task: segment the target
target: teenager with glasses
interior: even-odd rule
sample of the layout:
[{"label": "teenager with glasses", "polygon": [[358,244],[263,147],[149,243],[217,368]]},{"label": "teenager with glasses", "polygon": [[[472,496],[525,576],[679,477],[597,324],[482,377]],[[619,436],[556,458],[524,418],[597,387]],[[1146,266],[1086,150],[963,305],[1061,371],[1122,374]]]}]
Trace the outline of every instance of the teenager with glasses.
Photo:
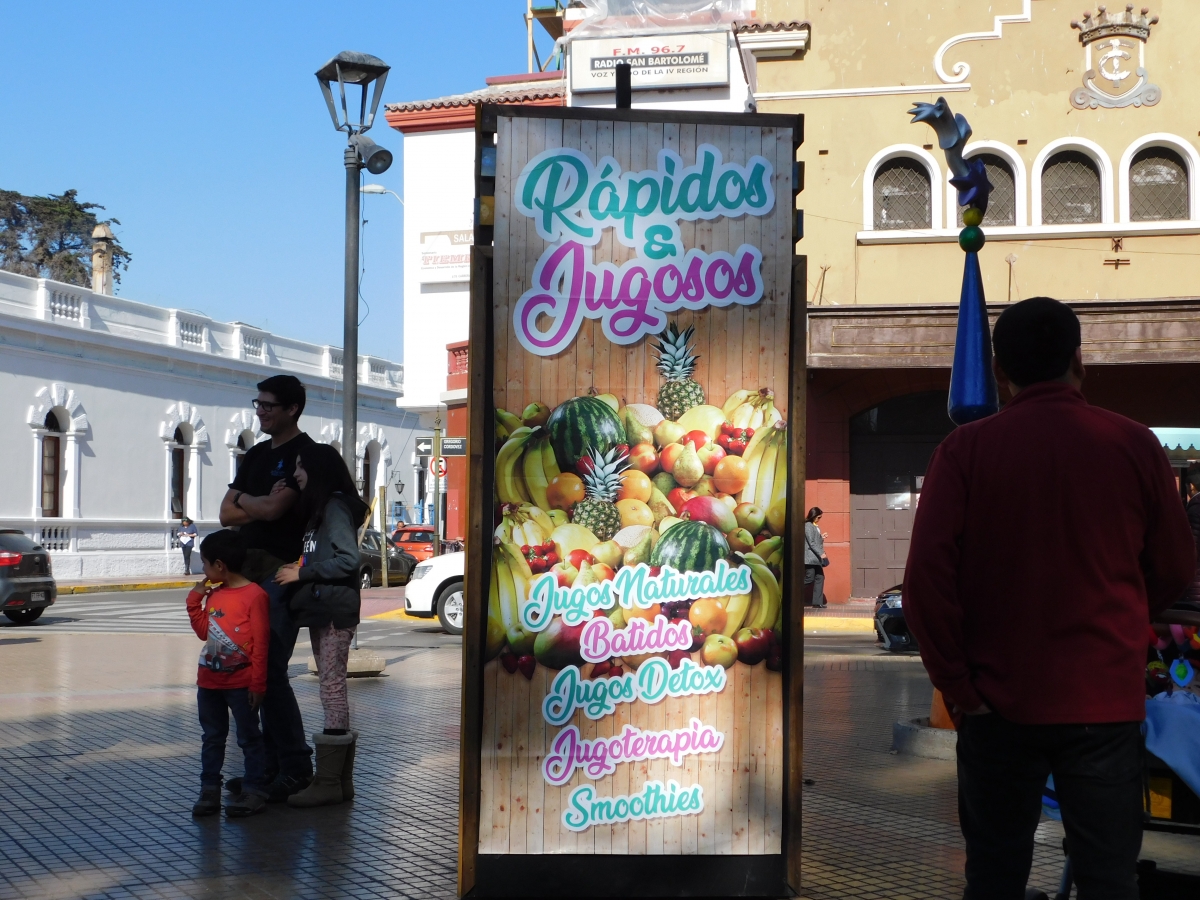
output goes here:
[{"label": "teenager with glasses", "polygon": [[[312,776],[312,751],[307,742],[302,718],[286,672],[299,631],[287,609],[292,588],[275,583],[274,573],[286,563],[294,563],[301,555],[305,524],[296,513],[300,490],[293,476],[296,457],[315,442],[299,428],[298,420],[305,407],[306,391],[299,379],[290,375],[275,375],[257,384],[259,393],[253,402],[261,430],[271,438],[248,449],[220,507],[221,525],[238,527],[246,553],[242,575],[261,586],[269,597],[271,633],[267,665],[267,692],[261,709],[271,778],[270,799],[278,803],[307,786]],[[229,786],[237,792],[239,784]]]}]

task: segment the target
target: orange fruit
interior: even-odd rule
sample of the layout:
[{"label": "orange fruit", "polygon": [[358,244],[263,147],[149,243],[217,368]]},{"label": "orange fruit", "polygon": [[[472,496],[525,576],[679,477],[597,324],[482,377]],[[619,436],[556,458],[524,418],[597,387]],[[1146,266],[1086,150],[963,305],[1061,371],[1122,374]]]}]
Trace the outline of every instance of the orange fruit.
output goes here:
[{"label": "orange fruit", "polygon": [[620,515],[622,527],[637,525],[648,526],[653,526],[654,522],[653,513],[645,502],[635,499],[618,500],[615,504]]},{"label": "orange fruit", "polygon": [[628,620],[632,618],[640,618],[653,623],[655,619],[661,612],[661,604],[653,604],[649,607],[644,609],[636,605],[629,609],[623,610],[624,617]]},{"label": "orange fruit", "polygon": [[727,620],[727,613],[716,598],[705,598],[694,601],[689,610],[689,619],[693,626],[701,629],[705,636],[719,632],[725,627]]},{"label": "orange fruit", "polygon": [[636,470],[629,470],[622,474],[622,484],[618,496],[618,500],[625,500],[629,499],[648,502],[651,496],[653,483],[649,476],[643,472]]},{"label": "orange fruit", "polygon": [[586,496],[582,479],[573,473],[561,473],[551,479],[547,487],[547,495],[550,507],[568,512]]},{"label": "orange fruit", "polygon": [[722,459],[715,468],[713,474],[714,485],[720,493],[736,494],[742,491],[748,483],[749,469],[747,462],[740,456],[729,455]]}]

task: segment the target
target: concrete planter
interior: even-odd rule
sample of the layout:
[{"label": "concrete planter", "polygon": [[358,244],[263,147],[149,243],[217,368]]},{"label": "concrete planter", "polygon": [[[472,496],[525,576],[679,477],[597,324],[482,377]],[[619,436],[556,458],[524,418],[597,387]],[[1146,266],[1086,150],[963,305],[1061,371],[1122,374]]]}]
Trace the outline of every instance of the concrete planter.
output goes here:
[{"label": "concrete planter", "polygon": [[956,759],[957,731],[931,727],[927,717],[894,723],[892,750],[900,753],[927,758],[950,760]]}]

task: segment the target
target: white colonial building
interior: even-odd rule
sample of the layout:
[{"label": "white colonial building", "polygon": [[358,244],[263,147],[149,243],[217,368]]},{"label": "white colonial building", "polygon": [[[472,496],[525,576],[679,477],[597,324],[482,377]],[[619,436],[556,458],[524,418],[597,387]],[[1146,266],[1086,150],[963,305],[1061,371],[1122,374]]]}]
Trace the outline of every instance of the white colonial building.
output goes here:
[{"label": "white colonial building", "polygon": [[[245,451],[262,438],[251,405],[256,383],[273,374],[294,373],[306,386],[309,400],[299,425],[315,439],[341,447],[342,350],[293,340],[240,323],[221,323],[187,311],[155,307],[75,286],[0,272],[0,528],[20,528],[53,552],[55,576],[61,580],[182,573],[176,533],[182,515],[194,519],[202,535],[217,528],[220,503]],[[393,463],[410,458],[414,438],[425,435],[415,415],[399,407],[403,392],[403,366],[375,357],[359,357],[358,475],[373,498],[390,483],[389,501],[399,500]]]}]

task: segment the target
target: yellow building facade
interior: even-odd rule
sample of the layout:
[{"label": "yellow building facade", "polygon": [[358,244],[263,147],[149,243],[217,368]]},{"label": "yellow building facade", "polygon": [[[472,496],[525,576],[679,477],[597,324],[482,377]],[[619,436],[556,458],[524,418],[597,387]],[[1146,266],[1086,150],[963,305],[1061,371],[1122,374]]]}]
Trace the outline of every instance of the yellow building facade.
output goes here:
[{"label": "yellow building facade", "polygon": [[1078,1],[1006,0],[945,3],[932,0],[760,0],[756,24],[740,26],[738,34],[758,111],[805,114],[804,240],[797,248],[808,257],[809,347],[809,504],[823,507],[831,560],[826,589],[833,599],[869,596],[900,581],[925,466],[934,447],[951,427],[944,410],[964,258],[956,239],[962,223],[946,162],[932,127],[909,123],[913,102],[935,103],[940,96],[974,129],[963,156],[983,155],[993,187],[980,259],[990,311],[1029,296],[1048,295],[1073,303],[1082,318],[1088,399],[1153,426],[1200,427],[1200,106],[1193,38],[1200,33],[1200,2],[1158,0],[1153,8],[1095,7],[1084,17]]}]

